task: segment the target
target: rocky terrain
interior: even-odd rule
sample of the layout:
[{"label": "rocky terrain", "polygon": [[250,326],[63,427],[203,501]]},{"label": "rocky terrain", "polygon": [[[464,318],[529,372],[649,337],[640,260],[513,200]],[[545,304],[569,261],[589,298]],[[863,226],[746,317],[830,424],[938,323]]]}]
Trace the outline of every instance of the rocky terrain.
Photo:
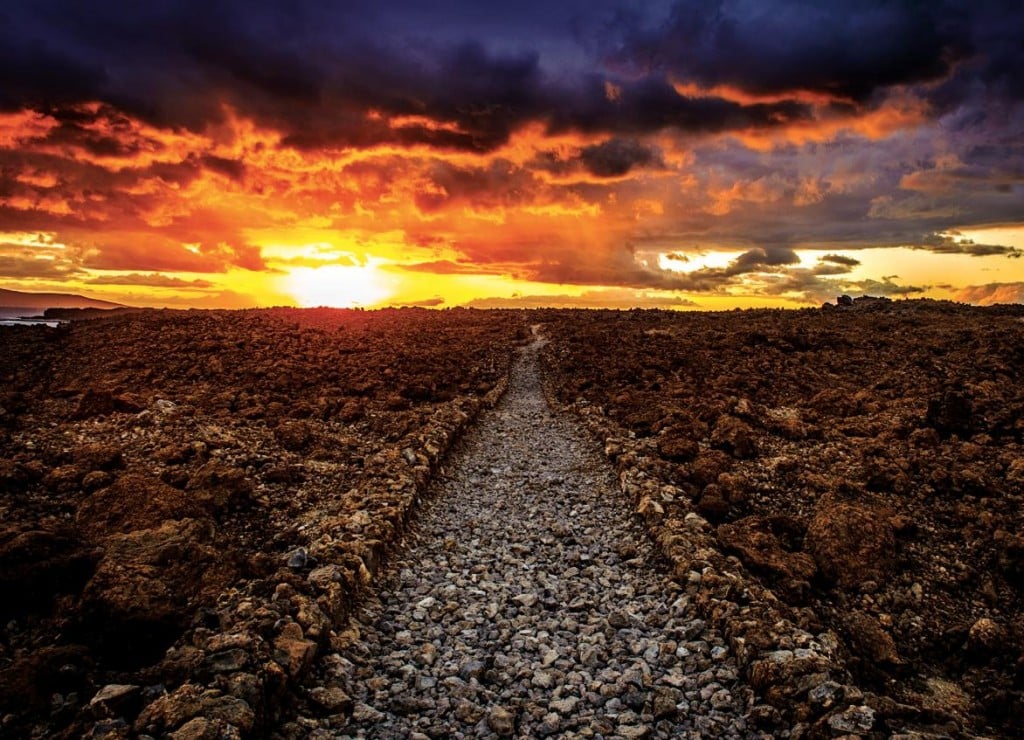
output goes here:
[{"label": "rocky terrain", "polygon": [[499,312],[396,310],[378,312],[278,309],[240,312],[150,311],[60,326],[0,328],[0,627],[0,736],[123,737],[181,731],[181,738],[260,733],[275,722],[278,711],[372,579],[387,546],[398,538],[429,479],[462,429],[504,390],[514,344],[527,333],[517,315]]},{"label": "rocky terrain", "polygon": [[[800,732],[836,734],[838,725],[821,721],[826,708],[847,705],[863,719],[856,732],[883,735],[907,727],[935,735],[1019,737],[1024,731],[1024,453],[1024,309],[1010,307],[982,309],[937,302],[860,299],[815,310],[708,313],[540,311],[551,341],[544,358],[552,401],[570,407],[603,442],[642,518],[711,624],[722,629],[749,683]],[[793,643],[811,636],[828,649],[801,655]]]},{"label": "rocky terrain", "polygon": [[516,363],[508,391],[495,409],[485,412],[450,461],[412,531],[411,545],[388,567],[389,575],[378,594],[314,670],[302,715],[280,729],[285,737],[451,738],[456,737],[749,737],[756,733],[746,720],[754,703],[753,693],[739,679],[737,665],[719,634],[699,618],[683,584],[674,583],[658,562],[649,539],[635,521],[598,446],[568,417],[549,413],[542,390],[534,345]]},{"label": "rocky terrain", "polygon": [[[144,311],[61,325],[0,327],[0,735],[110,738],[530,736],[1017,737],[1024,717],[1024,512],[1024,309],[860,299],[816,310],[711,313],[534,311],[530,312],[387,310]],[[546,347],[531,346],[529,324],[540,324]]]}]

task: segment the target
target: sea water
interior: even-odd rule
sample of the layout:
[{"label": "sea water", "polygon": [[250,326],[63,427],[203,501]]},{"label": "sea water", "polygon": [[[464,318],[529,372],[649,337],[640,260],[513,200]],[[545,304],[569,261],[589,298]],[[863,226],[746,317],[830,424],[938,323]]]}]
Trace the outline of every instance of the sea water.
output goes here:
[{"label": "sea water", "polygon": [[42,309],[10,307],[0,307],[0,326],[37,325],[43,325],[55,327],[63,323],[59,320],[44,318]]}]

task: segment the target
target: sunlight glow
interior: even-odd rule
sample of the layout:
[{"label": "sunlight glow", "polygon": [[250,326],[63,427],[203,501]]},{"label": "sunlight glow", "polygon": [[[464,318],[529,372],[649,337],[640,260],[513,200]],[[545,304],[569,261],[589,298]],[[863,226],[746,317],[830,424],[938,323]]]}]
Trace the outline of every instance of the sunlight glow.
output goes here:
[{"label": "sunlight glow", "polygon": [[664,253],[659,255],[658,265],[661,269],[684,273],[690,273],[704,269],[716,269],[725,268],[739,256],[741,252],[709,251],[688,253]]},{"label": "sunlight glow", "polygon": [[301,267],[292,269],[284,279],[283,291],[294,297],[299,306],[310,307],[320,306],[344,308],[373,306],[383,302],[393,294],[388,278],[373,265],[361,266],[347,266],[331,265],[322,267]]}]

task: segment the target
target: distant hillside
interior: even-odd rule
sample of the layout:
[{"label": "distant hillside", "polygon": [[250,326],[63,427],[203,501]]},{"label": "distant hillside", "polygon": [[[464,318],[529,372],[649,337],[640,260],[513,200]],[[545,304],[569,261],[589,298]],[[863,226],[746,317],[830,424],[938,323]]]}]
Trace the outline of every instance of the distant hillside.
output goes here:
[{"label": "distant hillside", "polygon": [[121,308],[121,304],[89,298],[80,295],[56,293],[37,293],[0,289],[0,307],[43,309],[50,308],[95,308],[106,309]]}]

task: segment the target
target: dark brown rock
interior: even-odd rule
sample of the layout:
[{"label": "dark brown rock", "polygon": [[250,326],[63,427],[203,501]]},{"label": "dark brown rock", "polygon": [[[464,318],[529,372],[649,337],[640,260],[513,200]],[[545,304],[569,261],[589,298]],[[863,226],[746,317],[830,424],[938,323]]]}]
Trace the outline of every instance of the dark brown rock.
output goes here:
[{"label": "dark brown rock", "polygon": [[945,437],[957,434],[963,437],[969,436],[974,428],[974,412],[972,403],[966,396],[957,391],[950,390],[943,393],[942,397],[929,400],[926,417],[926,423]]},{"label": "dark brown rock", "polygon": [[95,559],[93,553],[80,542],[75,532],[70,529],[23,529],[14,524],[0,529],[0,615],[6,616],[23,613],[46,605],[61,593],[77,594],[91,575]]},{"label": "dark brown rock", "polygon": [[696,504],[696,511],[712,522],[718,522],[723,520],[730,511],[730,506],[729,501],[725,498],[724,493],[720,486],[714,484],[710,484],[705,487]]},{"label": "dark brown rock", "polygon": [[48,706],[53,694],[87,690],[87,674],[93,662],[87,649],[80,645],[63,645],[59,646],[44,646],[35,651],[18,657],[0,672],[0,707],[5,713],[22,711],[26,708],[41,709]]},{"label": "dark brown rock", "polygon": [[99,649],[109,659],[120,664],[137,665],[156,660],[187,623],[196,604],[210,598],[235,574],[231,566],[211,544],[214,533],[213,525],[206,521],[184,519],[163,521],[158,527],[114,535],[104,541],[104,555],[83,593],[83,620],[79,631],[99,636]]},{"label": "dark brown rock", "polygon": [[658,438],[657,446],[659,454],[665,459],[676,462],[687,462],[696,458],[700,451],[699,445],[692,435],[690,430],[671,427],[661,434]]},{"label": "dark brown rock", "polygon": [[362,418],[365,414],[365,407],[363,403],[356,399],[350,399],[343,404],[338,412],[338,418],[344,422],[353,422]]},{"label": "dark brown rock", "polygon": [[844,620],[844,628],[852,646],[859,658],[878,664],[895,665],[901,662],[896,645],[892,637],[874,617],[859,611],[850,611]]},{"label": "dark brown rock", "polygon": [[122,476],[107,488],[99,490],[84,499],[76,514],[76,524],[87,536],[97,541],[108,535],[155,527],[165,520],[200,516],[204,509],[191,497],[158,479],[135,473],[129,473]]},{"label": "dark brown rock", "polygon": [[0,489],[9,494],[16,492],[23,491],[45,475],[45,470],[40,468],[38,464],[32,465],[10,459],[0,459]]},{"label": "dark brown rock", "polygon": [[122,450],[118,445],[110,444],[89,444],[74,450],[73,458],[75,463],[84,469],[91,471],[111,471],[123,469],[125,465]]},{"label": "dark brown rock", "polygon": [[248,506],[253,489],[253,483],[246,475],[245,471],[216,460],[211,460],[198,470],[189,480],[186,489],[199,504],[211,512],[216,513],[226,509]]},{"label": "dark brown rock", "polygon": [[71,418],[77,420],[82,420],[100,416],[106,416],[116,412],[136,414],[142,411],[144,407],[131,397],[124,395],[116,395],[110,391],[89,389],[85,392]]},{"label": "dark brown rock", "polygon": [[305,421],[293,420],[278,425],[275,431],[275,436],[283,448],[290,451],[300,452],[309,448],[315,438],[314,426],[310,423]]},{"label": "dark brown rock", "polygon": [[767,520],[755,516],[742,519],[733,524],[725,524],[718,527],[717,534],[718,540],[727,551],[736,553],[745,565],[754,572],[769,576],[786,595],[797,596],[806,590],[817,571],[813,558],[802,552],[788,552],[773,533]]},{"label": "dark brown rock", "polygon": [[891,571],[896,548],[895,533],[886,513],[858,505],[833,502],[826,498],[817,506],[807,532],[806,545],[822,574],[842,587],[855,586],[866,581],[883,582]]},{"label": "dark brown rock", "polygon": [[688,467],[688,476],[694,484],[698,485],[701,489],[708,484],[716,483],[720,475],[731,469],[733,462],[729,455],[719,450],[703,450],[698,456]]},{"label": "dark brown rock", "polygon": [[723,415],[715,425],[710,438],[712,446],[725,451],[737,458],[752,458],[758,454],[757,445],[753,429],[745,422],[733,416]]}]

